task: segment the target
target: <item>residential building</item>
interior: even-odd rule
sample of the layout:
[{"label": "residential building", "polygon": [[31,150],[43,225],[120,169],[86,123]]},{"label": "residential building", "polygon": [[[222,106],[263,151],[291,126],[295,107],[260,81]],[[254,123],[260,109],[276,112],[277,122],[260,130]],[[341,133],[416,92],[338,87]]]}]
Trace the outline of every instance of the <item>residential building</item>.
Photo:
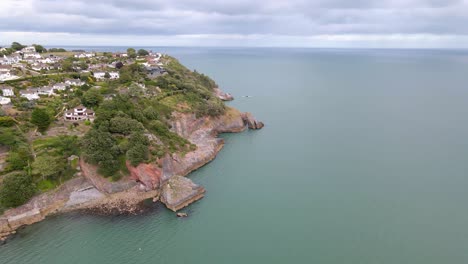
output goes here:
[{"label": "residential building", "polygon": [[12,88],[8,87],[0,87],[0,91],[1,90],[4,97],[10,97],[14,96],[14,93]]},{"label": "residential building", "polygon": [[69,86],[81,86],[85,84],[85,82],[84,82],[79,79],[67,79],[66,81],[65,79],[65,84]]},{"label": "residential building", "polygon": [[64,119],[68,121],[75,121],[88,120],[93,121],[95,116],[95,114],[93,110],[92,109],[88,109],[81,105],[65,112]]},{"label": "residential building", "polygon": [[78,54],[75,54],[74,57],[77,58],[91,58],[95,56],[97,54],[91,53],[82,53]]},{"label": "residential building", "polygon": [[41,59],[42,57],[39,53],[33,52],[29,53],[24,53],[23,56],[24,59]]},{"label": "residential building", "polygon": [[66,90],[67,86],[67,84],[63,83],[57,83],[53,85],[53,89],[60,91],[62,91]]},{"label": "residential building", "polygon": [[50,70],[51,67],[49,65],[41,63],[35,63],[30,67],[34,70],[37,71],[46,70]]},{"label": "residential building", "polygon": [[[103,80],[107,78],[105,78],[106,72],[95,72],[94,75],[95,78],[99,80]],[[114,80],[119,78],[120,76],[119,72],[108,72],[110,76],[110,78],[108,78]]]},{"label": "residential building", "polygon": [[40,95],[51,96],[55,95],[54,90],[54,88],[52,87],[43,87],[38,89],[37,88],[37,93]]},{"label": "residential building", "polygon": [[20,51],[22,52],[27,53],[34,53],[36,52],[36,48],[33,46],[29,46],[24,48]]},{"label": "residential building", "polygon": [[11,73],[11,65],[0,65],[0,81],[4,80],[8,80],[14,77]]},{"label": "residential building", "polygon": [[11,99],[7,97],[1,96],[0,97],[0,105],[5,105],[11,103]]},{"label": "residential building", "polygon": [[38,92],[37,93],[37,88],[27,88],[29,89],[21,90],[20,91],[20,96],[26,98],[30,101],[32,100],[36,100],[40,98]]}]

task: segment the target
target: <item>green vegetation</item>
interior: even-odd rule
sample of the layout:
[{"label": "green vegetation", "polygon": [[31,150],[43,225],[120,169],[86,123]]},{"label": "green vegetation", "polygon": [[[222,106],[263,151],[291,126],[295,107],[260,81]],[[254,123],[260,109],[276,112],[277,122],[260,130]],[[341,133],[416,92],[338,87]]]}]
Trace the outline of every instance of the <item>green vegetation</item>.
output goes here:
[{"label": "green vegetation", "polygon": [[208,77],[195,71],[190,71],[176,60],[173,58],[169,58],[166,67],[168,74],[160,76],[156,81],[157,85],[166,93],[161,94],[161,98],[165,104],[180,111],[188,111],[193,112],[200,116],[208,115],[213,116],[217,116],[223,114],[225,111],[225,104],[213,94],[213,90],[216,86],[216,83]]},{"label": "green vegetation", "polygon": [[32,123],[38,127],[39,131],[43,131],[47,130],[52,120],[51,121],[51,117],[45,109],[37,108],[36,108],[32,111],[31,118],[31,123]]},{"label": "green vegetation", "polygon": [[127,52],[128,57],[134,59],[132,58],[136,58],[137,54],[135,49],[133,48],[129,48],[128,47]]},{"label": "green vegetation", "polygon": [[79,141],[77,136],[58,136],[56,137],[51,137],[38,139],[33,142],[32,146],[36,155],[35,160],[31,163],[32,173],[38,183],[38,187],[42,191],[48,190],[47,186],[52,186],[52,188],[71,178],[75,172],[76,165],[76,161],[68,163],[67,158],[73,155],[77,156],[80,154]]},{"label": "green vegetation", "polygon": [[4,178],[1,186],[0,187],[0,202],[3,206],[8,207],[13,207],[21,205],[28,201],[36,192],[36,187],[31,176],[25,173],[17,173],[8,175]]},{"label": "green vegetation", "polygon": [[0,127],[10,127],[16,124],[16,122],[12,117],[6,116],[0,116]]},{"label": "green vegetation", "polygon": [[[74,156],[81,157],[87,162],[98,166],[98,173],[115,181],[129,173],[127,163],[137,167],[139,163],[152,162],[169,154],[178,153],[183,154],[195,150],[196,146],[186,139],[171,131],[171,126],[174,122],[172,112],[192,113],[198,116],[217,116],[225,113],[225,105],[212,93],[217,84],[208,77],[195,71],[189,70],[172,57],[164,56],[161,61],[164,69],[143,67],[135,57],[149,55],[148,50],[128,48],[127,54],[134,63],[125,61],[125,65],[109,53],[103,54],[104,57],[82,59],[67,57],[61,62],[62,72],[57,71],[52,74],[33,76],[25,75],[20,79],[5,82],[17,92],[27,88],[48,86],[63,82],[68,78],[79,79],[86,82],[86,85],[57,92],[57,96],[51,97],[41,96],[40,100],[32,101],[19,97],[13,99],[15,113],[8,116],[4,113],[0,113],[0,146],[8,150],[6,169],[1,173],[5,181],[0,184],[0,209],[20,205],[29,199],[34,193],[47,191],[55,188],[75,174],[78,161]],[[97,113],[94,121],[60,123],[51,121],[61,118],[65,110],[75,107],[81,104]],[[119,80],[112,80],[109,73],[110,67],[101,71],[107,71],[105,80],[96,80],[90,72],[77,72],[97,65],[114,63],[120,74]],[[71,57],[74,53],[60,49],[47,50],[39,45],[34,45],[38,52],[66,52]],[[6,52],[13,52],[25,47],[19,43],[14,43]],[[15,191],[19,196],[12,196],[11,200],[2,197]],[[148,71],[158,69],[158,74],[148,75]],[[60,134],[77,134],[80,136],[65,136]],[[36,126],[42,134],[34,133]]]},{"label": "green vegetation", "polygon": [[26,46],[23,45],[17,42],[13,42],[11,45],[11,49],[16,50],[14,51],[18,51],[26,47]]},{"label": "green vegetation", "polygon": [[55,53],[60,52],[67,52],[65,49],[61,48],[51,48],[47,51],[50,53],[55,52]]},{"label": "green vegetation", "polygon": [[40,53],[44,53],[47,52],[47,48],[46,50],[42,45],[34,44],[33,45],[35,48],[36,52]]},{"label": "green vegetation", "polygon": [[82,97],[81,101],[84,106],[92,108],[95,107],[99,106],[99,104],[103,101],[103,97],[98,89],[90,89],[84,93]]},{"label": "green vegetation", "polygon": [[143,49],[139,49],[137,53],[139,57],[140,56],[145,56],[149,55],[149,52],[147,50]]}]

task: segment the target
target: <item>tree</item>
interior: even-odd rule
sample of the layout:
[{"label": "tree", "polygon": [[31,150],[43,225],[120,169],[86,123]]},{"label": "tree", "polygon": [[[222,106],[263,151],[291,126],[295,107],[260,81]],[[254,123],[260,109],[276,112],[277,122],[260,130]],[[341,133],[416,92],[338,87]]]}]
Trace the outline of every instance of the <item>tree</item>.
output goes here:
[{"label": "tree", "polygon": [[81,61],[79,64],[80,69],[82,70],[86,70],[90,67],[88,65],[85,61]]},{"label": "tree", "polygon": [[120,70],[124,65],[123,63],[119,61],[119,62],[116,63],[115,67]]},{"label": "tree", "polygon": [[49,52],[66,52],[66,50],[62,48],[51,48],[50,47]]},{"label": "tree", "polygon": [[25,46],[17,42],[14,42],[11,44],[11,48],[16,51],[18,51],[27,46]]},{"label": "tree", "polygon": [[109,72],[105,72],[104,77],[105,78],[108,80],[112,77],[111,76]]},{"label": "tree", "polygon": [[23,140],[23,139],[17,130],[13,128],[0,128],[0,145],[11,147],[15,147],[19,145]]},{"label": "tree", "polygon": [[31,158],[31,155],[29,151],[29,148],[25,146],[21,146],[23,147],[18,148],[13,151],[10,151],[6,160],[8,164],[6,168],[6,171],[11,171],[22,170],[26,167],[27,167],[29,162]]},{"label": "tree", "polygon": [[65,72],[69,72],[74,70],[73,67],[73,63],[69,60],[64,60],[62,63],[62,70]]},{"label": "tree", "polygon": [[126,154],[127,158],[133,166],[136,166],[141,163],[147,160],[149,155],[148,147],[149,143],[149,141],[147,137],[140,131],[135,131],[137,132],[132,133],[129,140],[128,148],[129,148]]},{"label": "tree", "polygon": [[4,177],[3,183],[0,187],[0,202],[3,206],[8,207],[14,207],[19,206],[23,204],[29,200],[36,192],[36,187],[31,176],[25,173],[18,173]]},{"label": "tree", "polygon": [[138,56],[145,56],[149,55],[149,52],[148,51],[143,49],[139,49],[138,52]]},{"label": "tree", "polygon": [[142,87],[135,83],[132,83],[128,88],[128,94],[132,97],[137,97],[142,95],[144,91],[143,91]]},{"label": "tree", "polygon": [[10,127],[14,125],[15,125],[16,122],[15,121],[12,117],[8,116],[0,116],[0,127]]},{"label": "tree", "polygon": [[41,176],[43,180],[52,176],[57,175],[66,169],[66,165],[67,165],[64,158],[62,157],[56,157],[45,154],[36,158],[32,164],[33,173]]},{"label": "tree", "polygon": [[35,124],[38,128],[40,131],[44,131],[47,129],[51,122],[51,118],[45,109],[39,108],[35,108],[32,113],[31,118],[31,123]]},{"label": "tree", "polygon": [[35,48],[36,52],[40,53],[44,53],[47,52],[47,48],[46,50],[42,45],[34,44],[33,45]]},{"label": "tree", "polygon": [[82,104],[87,107],[97,107],[103,101],[103,97],[97,89],[93,88],[94,89],[90,89],[83,94],[82,100]]},{"label": "tree", "polygon": [[86,161],[90,163],[95,164],[99,166],[99,172],[106,176],[111,176],[119,170],[118,157],[120,150],[115,140],[110,133],[106,131],[105,127],[97,129],[95,128],[92,129],[83,137],[81,142],[83,151],[83,155]]},{"label": "tree", "polygon": [[126,156],[132,165],[133,166],[137,166],[141,163],[146,161],[148,159],[149,151],[148,152],[148,147],[140,144],[132,147],[127,151]]},{"label": "tree", "polygon": [[130,134],[134,131],[141,131],[144,129],[142,124],[136,120],[130,118],[124,117],[115,117],[110,120],[110,122],[109,131],[113,133],[117,133],[125,135],[129,135]]},{"label": "tree", "polygon": [[127,50],[127,54],[129,58],[136,58],[137,54],[136,55],[136,50],[133,48],[128,48]]}]

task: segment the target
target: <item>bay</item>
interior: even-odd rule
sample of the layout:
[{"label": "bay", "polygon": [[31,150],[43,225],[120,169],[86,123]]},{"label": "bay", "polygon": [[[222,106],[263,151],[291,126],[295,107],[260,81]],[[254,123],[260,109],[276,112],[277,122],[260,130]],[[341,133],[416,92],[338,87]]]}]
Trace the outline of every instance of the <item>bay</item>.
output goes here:
[{"label": "bay", "polygon": [[[237,97],[229,105],[252,113],[267,125],[263,130],[223,135],[227,144],[214,161],[189,176],[207,189],[206,197],[188,208],[189,217],[181,219],[159,205],[146,215],[110,217],[72,214],[54,217],[21,230],[18,235],[0,248],[0,263],[114,263],[413,263],[468,263],[468,176],[468,50],[404,50],[196,48],[146,47],[155,51],[160,50],[176,57],[184,64],[215,79],[223,89]],[[89,50],[126,50],[118,47],[80,47]]]}]

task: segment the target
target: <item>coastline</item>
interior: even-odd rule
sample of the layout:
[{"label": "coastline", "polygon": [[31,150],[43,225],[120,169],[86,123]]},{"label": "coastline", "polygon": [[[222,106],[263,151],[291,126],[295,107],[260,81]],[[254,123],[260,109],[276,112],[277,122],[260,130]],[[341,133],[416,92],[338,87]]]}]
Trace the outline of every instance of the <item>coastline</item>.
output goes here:
[{"label": "coastline", "polygon": [[212,161],[224,146],[224,140],[216,136],[221,133],[238,133],[248,129],[259,129],[263,127],[263,123],[256,121],[250,113],[241,113],[236,109],[228,107],[225,114],[217,118],[205,117],[198,118],[193,114],[174,113],[173,131],[195,144],[197,149],[188,153],[167,155],[157,163],[141,164],[136,167],[126,164],[132,175],[113,183],[96,173],[96,169],[80,160],[81,171],[77,177],[65,183],[57,189],[34,197],[27,203],[19,207],[6,210],[0,217],[0,242],[5,240],[11,235],[15,234],[20,227],[33,224],[43,220],[48,216],[79,210],[98,210],[104,212],[112,212],[129,213],[136,212],[138,204],[145,200],[150,199],[163,202],[169,210],[177,211],[202,198],[205,192],[204,188],[194,183],[185,176]]}]

